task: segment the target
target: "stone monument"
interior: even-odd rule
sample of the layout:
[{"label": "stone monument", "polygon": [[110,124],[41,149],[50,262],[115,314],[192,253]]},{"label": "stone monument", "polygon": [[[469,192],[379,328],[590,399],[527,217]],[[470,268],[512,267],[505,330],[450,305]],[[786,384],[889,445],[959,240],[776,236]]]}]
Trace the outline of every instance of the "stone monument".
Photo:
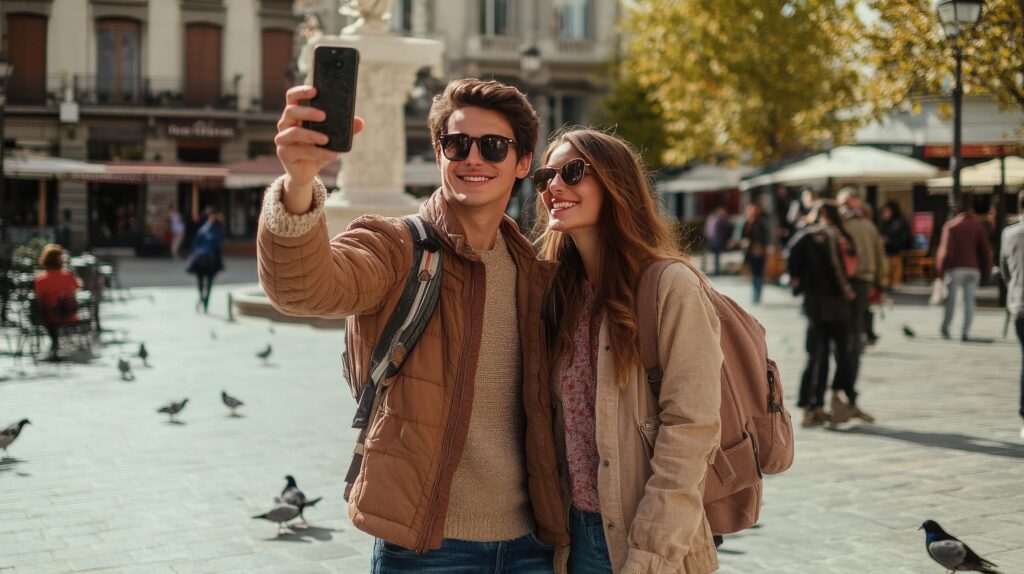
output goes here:
[{"label": "stone monument", "polygon": [[348,46],[360,51],[360,60],[356,99],[356,114],[365,120],[365,129],[355,137],[352,151],[341,156],[342,167],[337,177],[338,192],[331,195],[325,205],[329,234],[333,236],[345,230],[351,221],[365,214],[400,216],[418,211],[419,201],[404,193],[404,176],[406,149],[404,106],[414,85],[417,72],[427,66],[436,77],[441,75],[443,44],[435,40],[394,36],[390,34],[388,21],[393,0],[352,0],[340,11],[359,18],[336,36],[312,34],[303,48],[299,61],[299,71],[306,73],[306,83],[311,83],[313,49],[319,45]]}]

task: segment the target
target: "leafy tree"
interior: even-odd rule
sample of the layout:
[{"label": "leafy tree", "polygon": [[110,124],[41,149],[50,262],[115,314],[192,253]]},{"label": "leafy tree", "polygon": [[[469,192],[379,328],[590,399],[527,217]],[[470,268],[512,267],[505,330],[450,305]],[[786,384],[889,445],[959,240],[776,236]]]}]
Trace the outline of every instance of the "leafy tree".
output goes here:
[{"label": "leafy tree", "polygon": [[[876,70],[871,82],[874,109],[881,114],[908,101],[915,104],[918,97],[939,94],[948,91],[955,65],[950,42],[944,36],[931,0],[875,0],[870,4],[879,17],[865,34],[871,48],[867,62]],[[964,94],[989,93],[1006,107],[1024,111],[1024,0],[989,0],[985,3],[981,19],[973,31],[959,40],[963,55]]]},{"label": "leafy tree", "polygon": [[679,165],[693,159],[744,159],[765,162],[785,157],[791,153],[848,139],[857,118],[852,113],[865,98],[860,90],[862,69],[857,60],[857,43],[862,33],[853,0],[649,0],[631,3],[625,22],[626,48],[625,77],[650,93],[662,105],[668,136],[667,162]]},{"label": "leafy tree", "polygon": [[599,108],[594,119],[595,125],[613,132],[635,146],[649,169],[658,170],[665,166],[665,153],[668,148],[668,135],[665,123],[664,111],[650,89],[644,87],[630,76],[622,74],[620,65],[615,65],[612,70],[611,93],[601,99]]}]

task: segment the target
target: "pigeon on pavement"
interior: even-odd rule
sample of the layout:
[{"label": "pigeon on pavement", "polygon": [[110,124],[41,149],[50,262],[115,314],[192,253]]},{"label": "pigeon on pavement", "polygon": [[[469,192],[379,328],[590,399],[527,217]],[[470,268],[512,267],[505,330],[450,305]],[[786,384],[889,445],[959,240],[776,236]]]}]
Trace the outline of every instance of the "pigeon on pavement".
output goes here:
[{"label": "pigeon on pavement", "polygon": [[926,520],[919,529],[924,529],[926,533],[926,550],[932,559],[952,572],[961,571],[972,571],[987,574],[1000,574],[995,564],[977,555],[971,548],[961,541],[944,531],[936,521]]},{"label": "pigeon on pavement", "polygon": [[275,498],[275,507],[263,514],[251,517],[254,519],[262,519],[277,523],[279,527],[278,534],[288,533],[288,531],[286,523],[300,514],[300,508],[282,501],[278,498]]},{"label": "pigeon on pavement", "polygon": [[18,437],[24,425],[32,423],[27,419],[23,419],[18,422],[11,424],[2,431],[0,431],[0,446],[4,451],[4,457],[7,458],[7,449]]},{"label": "pigeon on pavement", "polygon": [[135,379],[134,375],[132,371],[130,363],[124,358],[118,358],[118,367],[123,381],[131,381]]},{"label": "pigeon on pavement", "polygon": [[236,412],[236,408],[245,404],[240,400],[227,394],[226,391],[222,390],[221,397],[222,401],[231,411],[231,416],[238,416]]},{"label": "pigeon on pavement", "polygon": [[215,331],[211,330],[210,334],[211,340],[217,340],[217,335]]},{"label": "pigeon on pavement", "polygon": [[272,352],[272,347],[269,343],[265,350],[258,352],[256,356],[262,360],[267,361]]},{"label": "pigeon on pavement", "polygon": [[142,359],[144,366],[148,367],[148,360],[149,354],[144,342],[140,344],[139,350],[137,355]]},{"label": "pigeon on pavement", "polygon": [[184,398],[183,400],[175,402],[173,401],[157,410],[158,413],[165,413],[169,415],[170,422],[176,422],[176,416],[185,406],[189,400],[188,398]]},{"label": "pigeon on pavement", "polygon": [[903,325],[903,332],[906,337],[910,338],[914,338],[916,335],[914,331],[907,325]]},{"label": "pigeon on pavement", "polygon": [[298,515],[304,525],[309,525],[303,515],[304,508],[313,506],[319,502],[323,497],[319,497],[309,501],[304,494],[297,486],[296,480],[290,474],[285,477],[287,483],[281,494],[281,500],[298,508]]}]

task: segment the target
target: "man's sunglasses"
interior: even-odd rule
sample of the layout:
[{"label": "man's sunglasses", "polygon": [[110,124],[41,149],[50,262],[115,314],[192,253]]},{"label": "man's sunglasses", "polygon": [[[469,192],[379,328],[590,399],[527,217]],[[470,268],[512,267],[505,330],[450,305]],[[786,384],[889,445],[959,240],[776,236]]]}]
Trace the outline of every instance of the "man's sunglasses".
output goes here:
[{"label": "man's sunglasses", "polygon": [[463,161],[468,158],[473,143],[476,141],[481,158],[490,163],[500,163],[505,160],[512,145],[516,143],[513,139],[500,135],[490,134],[474,137],[461,133],[441,134],[439,140],[444,156],[451,161]]},{"label": "man's sunglasses", "polygon": [[575,158],[567,162],[559,168],[547,167],[538,168],[534,172],[532,178],[536,191],[540,193],[546,192],[548,187],[555,177],[560,174],[563,181],[566,185],[572,187],[578,185],[584,177],[586,168],[591,166],[581,158]]}]

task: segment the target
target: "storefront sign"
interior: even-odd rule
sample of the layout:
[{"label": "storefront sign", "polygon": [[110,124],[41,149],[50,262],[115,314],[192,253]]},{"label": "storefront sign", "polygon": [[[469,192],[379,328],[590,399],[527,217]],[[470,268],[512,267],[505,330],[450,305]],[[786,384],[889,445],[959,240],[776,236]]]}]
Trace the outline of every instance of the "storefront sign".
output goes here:
[{"label": "storefront sign", "polygon": [[914,212],[912,219],[912,232],[914,239],[914,247],[917,249],[927,249],[934,230],[935,213],[929,212]]},{"label": "storefront sign", "polygon": [[[1018,149],[1016,145],[1002,144],[963,144],[961,147],[961,157],[966,158],[990,158],[1016,154]],[[929,158],[948,158],[952,156],[952,145],[930,145],[924,147],[924,157]]]},{"label": "storefront sign", "polygon": [[170,137],[185,138],[226,139],[234,138],[236,134],[235,126],[229,122],[213,120],[197,120],[191,123],[177,122],[172,121],[168,123],[167,132]]}]

